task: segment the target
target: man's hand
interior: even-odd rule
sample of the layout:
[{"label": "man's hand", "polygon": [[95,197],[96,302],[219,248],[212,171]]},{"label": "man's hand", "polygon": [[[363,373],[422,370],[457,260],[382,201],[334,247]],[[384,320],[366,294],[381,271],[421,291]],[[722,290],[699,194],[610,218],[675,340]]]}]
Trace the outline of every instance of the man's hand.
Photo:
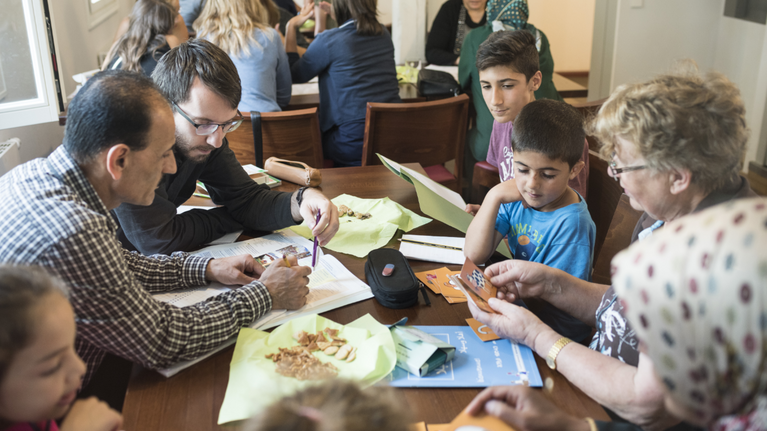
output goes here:
[{"label": "man's hand", "polygon": [[61,431],[115,431],[121,429],[123,421],[122,416],[116,411],[110,408],[105,402],[101,401],[94,397],[87,398],[89,399],[75,401],[63,421],[60,428]]},{"label": "man's hand", "polygon": [[484,411],[489,415],[497,417],[519,431],[557,431],[562,430],[581,431],[589,431],[589,424],[584,420],[568,415],[550,402],[540,392],[524,386],[498,386],[488,388],[483,391],[466,407],[469,414],[476,415]]},{"label": "man's hand", "polygon": [[485,270],[485,274],[498,289],[498,298],[513,302],[519,299],[544,296],[555,291],[557,286],[558,270],[539,263],[512,259],[491,265]]},{"label": "man's hand", "polygon": [[496,298],[491,298],[488,302],[491,308],[500,314],[493,314],[487,313],[481,310],[469,300],[469,308],[474,318],[489,327],[500,337],[524,344],[536,351],[535,342],[539,335],[543,333],[550,334],[555,332],[545,324],[536,316],[532,312],[525,308]]},{"label": "man's hand", "polygon": [[302,307],[306,302],[306,297],[309,292],[308,286],[309,280],[308,276],[311,274],[311,268],[306,266],[298,266],[297,260],[295,256],[289,256],[288,261],[290,262],[291,268],[287,267],[282,259],[275,260],[261,275],[260,281],[265,285],[271,296],[273,304],[271,309],[283,309],[294,310]]},{"label": "man's hand", "polygon": [[206,279],[209,281],[218,282],[227,285],[247,285],[264,272],[264,268],[249,255],[245,254],[231,257],[213,259],[209,263],[206,269]]},{"label": "man's hand", "polygon": [[[320,246],[325,246],[333,237],[337,232],[339,228],[339,217],[337,207],[319,191],[313,188],[309,188],[304,191],[301,207],[298,210],[300,214],[300,219],[307,220],[313,236],[318,237]],[[315,224],[317,211],[321,211],[321,219]],[[294,220],[298,221],[295,216],[294,213]]]}]

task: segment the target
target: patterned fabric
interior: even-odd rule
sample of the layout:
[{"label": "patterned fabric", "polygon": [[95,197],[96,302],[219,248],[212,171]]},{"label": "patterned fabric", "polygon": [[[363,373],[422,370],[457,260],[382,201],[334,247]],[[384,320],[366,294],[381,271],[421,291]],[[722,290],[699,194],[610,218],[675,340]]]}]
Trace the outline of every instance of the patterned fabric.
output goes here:
[{"label": "patterned fabric", "polygon": [[589,348],[605,355],[613,357],[631,366],[638,366],[639,355],[638,348],[638,342],[634,328],[626,319],[624,315],[625,311],[621,302],[617,300],[614,288],[612,285],[604,294],[596,313],[596,331],[589,346]]},{"label": "patterned fabric", "polygon": [[529,17],[529,10],[526,0],[488,0],[486,8],[488,22],[499,21],[509,27],[508,29],[516,30],[525,28]]},{"label": "patterned fabric", "polygon": [[193,359],[212,349],[271,309],[271,298],[264,286],[257,282],[189,307],[180,308],[154,300],[149,292],[159,292],[205,284],[205,271],[209,260],[177,252],[170,256],[157,255],[148,257],[122,249],[115,235],[117,224],[82,171],[61,145],[46,159],[37,159],[16,168],[0,179],[0,263],[44,266],[64,280],[69,287],[77,324],[76,349],[88,366],[87,382],[107,351],[151,368],[163,368],[183,360]]},{"label": "patterned fabric", "polygon": [[736,200],[675,221],[615,257],[612,264],[616,269],[613,278],[615,289],[639,338],[646,346],[657,373],[676,402],[686,407],[716,430],[767,430],[767,281],[767,198]]}]

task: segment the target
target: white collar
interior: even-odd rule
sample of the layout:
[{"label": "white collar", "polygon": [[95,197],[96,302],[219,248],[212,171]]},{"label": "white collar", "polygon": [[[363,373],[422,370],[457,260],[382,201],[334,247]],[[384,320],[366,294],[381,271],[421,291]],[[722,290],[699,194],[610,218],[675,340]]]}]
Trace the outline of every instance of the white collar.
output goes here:
[{"label": "white collar", "polygon": [[343,28],[348,26],[354,23],[356,23],[356,20],[352,19],[349,19],[349,20],[339,27],[339,28]]}]

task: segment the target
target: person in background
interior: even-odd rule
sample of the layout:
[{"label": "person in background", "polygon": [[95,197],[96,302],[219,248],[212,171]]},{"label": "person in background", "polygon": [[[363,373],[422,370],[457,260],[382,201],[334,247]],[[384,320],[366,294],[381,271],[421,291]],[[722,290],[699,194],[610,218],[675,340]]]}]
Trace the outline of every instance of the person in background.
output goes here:
[{"label": "person in background", "polygon": [[238,109],[244,112],[277,112],[288,106],[291,96],[291,74],[287,56],[278,31],[269,26],[269,9],[263,6],[261,0],[207,0],[201,14],[194,24],[198,38],[207,40],[218,46],[228,54],[235,66],[239,75],[242,87],[242,94]]},{"label": "person in background", "polygon": [[113,45],[108,53],[102,66],[102,70],[124,70],[140,72],[150,76],[157,64],[159,58],[171,49],[183,42],[175,34],[171,35],[178,12],[170,4],[163,0],[138,0],[134,6],[130,17],[128,29]]},{"label": "person in background", "polygon": [[[767,358],[767,255],[762,247],[767,241],[767,198],[749,198],[722,204],[675,221],[645,241],[636,243],[613,259],[615,289],[640,342],[640,350],[650,364],[635,380],[647,382],[647,391],[658,393],[667,412],[698,430],[735,431],[762,431],[767,429],[767,374],[764,369]],[[522,387],[493,387],[484,391],[467,407],[472,415],[484,411],[503,420],[519,431],[599,430],[604,431],[630,431],[643,429],[634,424],[574,418],[555,407],[538,392]]]},{"label": "person in background", "polygon": [[[745,119],[746,110],[737,87],[722,74],[711,72],[702,77],[693,63],[681,63],[673,73],[658,76],[646,82],[619,86],[602,106],[596,117],[587,127],[587,132],[601,141],[601,156],[611,161],[608,172],[620,182],[634,209],[647,212],[640,217],[631,242],[642,241],[665,229],[664,224],[724,202],[755,196],[746,179],[739,174],[749,134]],[[590,397],[615,413],[614,420],[620,418],[649,429],[664,429],[678,421],[664,411],[662,392],[651,386],[652,365],[641,351],[634,326],[626,319],[626,310],[613,287],[581,280],[560,270],[533,262],[508,260],[488,267],[485,273],[500,290],[499,299],[491,299],[488,304],[499,313],[491,315],[472,309],[473,317],[489,326],[500,336],[524,343],[547,359],[547,363]],[[513,304],[517,299],[540,298],[595,328],[596,332],[588,348],[572,342],[544,324],[530,312]]]},{"label": "person in background", "polygon": [[401,103],[394,60],[394,49],[390,36],[384,26],[377,21],[376,0],[334,0],[332,6],[333,15],[339,24],[338,28],[327,30],[319,34],[302,57],[298,57],[295,35],[295,30],[314,14],[313,3],[308,1],[300,14],[289,21],[286,31],[286,49],[290,58],[293,83],[303,83],[319,75],[320,103],[319,110],[324,156],[332,160],[337,167],[361,165],[362,152],[367,102]]},{"label": "person in background", "polygon": [[[122,428],[122,416],[94,397],[84,400],[75,401],[86,367],[75,350],[75,319],[73,310],[68,301],[68,292],[62,282],[46,274],[41,268],[3,265],[0,269],[0,430],[7,431],[115,431]],[[60,429],[54,420],[64,416]]]},{"label": "person in background", "polygon": [[528,23],[529,12],[526,0],[487,0],[487,23],[469,32],[463,42],[459,64],[459,82],[463,91],[471,93],[476,113],[475,125],[467,132],[464,175],[471,179],[475,162],[486,160],[493,124],[493,118],[488,107],[481,96],[482,88],[476,62],[477,53],[480,45],[495,31],[525,29],[535,36],[535,44],[539,57],[539,69],[541,73],[541,84],[535,92],[535,99],[545,99],[562,100],[552,81],[554,65],[546,35],[539,29]]},{"label": "person in background", "polygon": [[[269,20],[269,26],[278,30],[282,36],[282,41],[284,46],[284,36],[288,21],[296,15],[276,5],[274,1],[270,0],[260,0],[262,5],[268,10]],[[296,35],[299,55],[303,55],[309,44],[302,32],[298,31],[297,30]]]},{"label": "person in background", "polygon": [[447,0],[440,9],[434,20],[428,36],[426,47],[426,59],[429,63],[439,65],[458,65],[462,44],[467,34],[473,29],[486,24],[486,15],[485,11],[487,0]]},{"label": "person in background", "polygon": [[[278,7],[287,11],[293,16],[297,15],[300,8],[297,3],[293,0],[274,0],[274,2]],[[312,0],[303,0],[306,1],[314,1]]]},{"label": "person in background", "polygon": [[[174,24],[171,34],[175,36],[181,42],[188,40],[189,34],[183,18],[179,12],[180,8],[179,0],[165,0],[171,5],[176,13]],[[118,26],[113,39],[113,44],[117,42],[128,30],[130,23],[130,16],[123,18]]]},{"label": "person in background", "polygon": [[249,421],[245,428],[249,431],[405,431],[410,430],[411,414],[393,388],[382,386],[373,386],[362,390],[358,384],[347,380],[335,379],[302,390],[293,395],[285,397],[273,404]]}]

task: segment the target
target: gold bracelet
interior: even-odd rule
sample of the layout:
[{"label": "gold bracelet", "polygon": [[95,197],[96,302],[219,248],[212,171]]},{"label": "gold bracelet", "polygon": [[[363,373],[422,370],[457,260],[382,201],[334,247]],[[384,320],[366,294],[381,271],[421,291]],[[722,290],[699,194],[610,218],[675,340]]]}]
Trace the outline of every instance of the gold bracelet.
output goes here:
[{"label": "gold bracelet", "polygon": [[583,419],[588,423],[590,430],[591,431],[598,431],[598,429],[594,420],[590,417],[587,417]]}]

